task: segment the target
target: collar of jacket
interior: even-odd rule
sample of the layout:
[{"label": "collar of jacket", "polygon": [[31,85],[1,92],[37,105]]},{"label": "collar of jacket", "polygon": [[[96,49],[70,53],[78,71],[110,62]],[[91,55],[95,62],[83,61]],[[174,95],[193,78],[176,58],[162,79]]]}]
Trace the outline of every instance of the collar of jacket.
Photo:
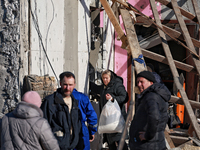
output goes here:
[{"label": "collar of jacket", "polygon": [[147,93],[151,91],[152,91],[151,88],[154,84],[151,85],[140,94],[140,98],[141,98]]}]

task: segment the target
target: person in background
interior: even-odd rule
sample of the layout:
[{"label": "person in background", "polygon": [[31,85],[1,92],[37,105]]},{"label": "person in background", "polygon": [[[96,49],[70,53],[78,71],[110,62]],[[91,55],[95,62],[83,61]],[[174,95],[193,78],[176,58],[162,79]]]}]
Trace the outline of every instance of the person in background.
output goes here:
[{"label": "person in background", "polygon": [[[103,83],[101,86],[97,86],[97,85],[91,82],[90,81],[91,91],[97,94],[100,94],[100,103],[99,101],[100,107],[100,111],[101,113],[102,109],[109,99],[114,102],[114,98],[118,103],[120,107],[121,111],[125,121],[127,116],[125,108],[125,103],[128,102],[128,94],[123,84],[123,79],[119,76],[118,76],[113,72],[110,70],[106,70],[101,73],[102,82]],[[104,134],[103,135],[103,143],[107,142],[108,144],[109,150],[116,150],[121,138],[122,133],[106,133]],[[127,150],[128,148],[127,144],[125,142],[124,145],[123,150]]]},{"label": "person in background", "polygon": [[0,133],[1,137],[0,144],[0,149],[3,150],[12,150],[17,149],[22,150],[31,149],[44,150],[42,149],[49,150],[58,150],[60,149],[57,141],[53,134],[51,129],[46,119],[43,118],[43,113],[41,109],[39,108],[41,104],[41,99],[38,93],[34,91],[28,91],[23,95],[22,100],[17,106],[14,111],[5,115],[4,116],[1,120],[0,125]]},{"label": "person in background", "polygon": [[78,92],[74,87],[72,94],[76,100],[77,99],[79,102],[79,107],[81,114],[82,130],[84,143],[85,147],[84,150],[90,150],[90,142],[92,142],[94,140],[95,136],[95,132],[97,132],[97,115],[88,97],[84,94],[80,92]]},{"label": "person in background", "polygon": [[160,75],[155,72],[154,67],[151,63],[147,63],[147,70],[151,72],[152,72],[153,76],[154,74],[155,79],[158,83],[162,83],[163,84],[162,80],[160,76]]},{"label": "person in background", "polygon": [[68,72],[64,72],[59,75],[60,80],[60,84],[61,88],[58,88],[57,91],[50,95],[44,98],[41,108],[43,110],[44,116],[48,121],[51,127],[54,134],[57,139],[61,150],[69,150],[73,149],[82,150],[84,149],[84,145],[82,137],[82,131],[80,110],[78,106],[78,100],[76,100],[72,94],[72,92],[76,84],[75,82],[75,78],[74,74]]},{"label": "person in background", "polygon": [[164,131],[168,120],[168,116],[167,112],[168,106],[168,101],[169,101],[171,97],[171,93],[170,92],[164,84],[158,83],[156,81],[154,76],[151,72],[147,71],[141,71],[136,77],[137,81],[137,85],[141,93],[139,98],[138,101],[139,103],[130,127],[129,133],[130,137],[129,141],[130,149],[133,150],[166,150],[166,147]]}]

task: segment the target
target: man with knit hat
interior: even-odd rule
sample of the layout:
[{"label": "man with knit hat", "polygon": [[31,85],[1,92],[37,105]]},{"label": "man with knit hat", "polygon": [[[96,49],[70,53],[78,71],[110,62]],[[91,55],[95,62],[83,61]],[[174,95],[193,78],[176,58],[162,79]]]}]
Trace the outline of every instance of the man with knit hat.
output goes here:
[{"label": "man with knit hat", "polygon": [[130,138],[129,142],[130,148],[132,150],[165,150],[166,146],[164,132],[168,118],[167,112],[168,106],[168,102],[171,98],[171,94],[165,85],[160,83],[157,83],[154,76],[151,72],[147,71],[141,71],[136,77],[137,81],[137,85],[141,93],[137,103],[139,103],[137,107],[138,107],[134,116],[133,120],[132,120],[129,132]]},{"label": "man with knit hat", "polygon": [[43,118],[43,113],[41,109],[39,108],[41,105],[41,99],[38,93],[34,91],[29,91],[24,94],[22,98],[22,102],[19,103],[14,111],[5,115],[4,116],[1,120],[0,125],[0,133],[1,137],[0,144],[0,149],[3,150],[9,150],[20,149],[24,150],[29,149],[35,149],[40,150],[44,149],[49,150],[59,150],[58,142],[57,141],[53,134],[51,129],[46,119]]}]

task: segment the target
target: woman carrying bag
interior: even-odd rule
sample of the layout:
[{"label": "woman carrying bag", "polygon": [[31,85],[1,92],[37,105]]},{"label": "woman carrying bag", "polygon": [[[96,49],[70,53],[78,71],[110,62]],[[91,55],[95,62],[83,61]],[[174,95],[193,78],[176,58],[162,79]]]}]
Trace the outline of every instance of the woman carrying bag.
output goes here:
[{"label": "woman carrying bag", "polygon": [[[107,102],[109,100],[113,101],[116,100],[121,110],[121,112],[124,118],[124,120],[126,120],[126,116],[125,103],[128,102],[128,93],[127,93],[123,84],[123,79],[115,74],[115,73],[109,70],[106,70],[102,72],[101,76],[102,82],[103,84],[99,87],[97,89],[97,85],[95,85],[92,83],[90,84],[92,92],[99,94],[100,94],[100,103],[99,101],[100,109],[100,113]],[[108,144],[109,150],[116,150],[120,140],[122,133],[117,132],[115,133],[104,133],[103,136],[103,143],[107,142]],[[128,150],[127,144],[125,142],[123,150]]]}]

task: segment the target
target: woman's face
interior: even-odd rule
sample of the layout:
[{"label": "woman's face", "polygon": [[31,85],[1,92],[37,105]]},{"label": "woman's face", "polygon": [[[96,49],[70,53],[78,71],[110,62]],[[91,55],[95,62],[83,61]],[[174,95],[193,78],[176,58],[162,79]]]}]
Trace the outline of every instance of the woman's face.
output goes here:
[{"label": "woman's face", "polygon": [[110,81],[110,75],[106,74],[105,73],[102,77],[103,83],[107,86]]}]

